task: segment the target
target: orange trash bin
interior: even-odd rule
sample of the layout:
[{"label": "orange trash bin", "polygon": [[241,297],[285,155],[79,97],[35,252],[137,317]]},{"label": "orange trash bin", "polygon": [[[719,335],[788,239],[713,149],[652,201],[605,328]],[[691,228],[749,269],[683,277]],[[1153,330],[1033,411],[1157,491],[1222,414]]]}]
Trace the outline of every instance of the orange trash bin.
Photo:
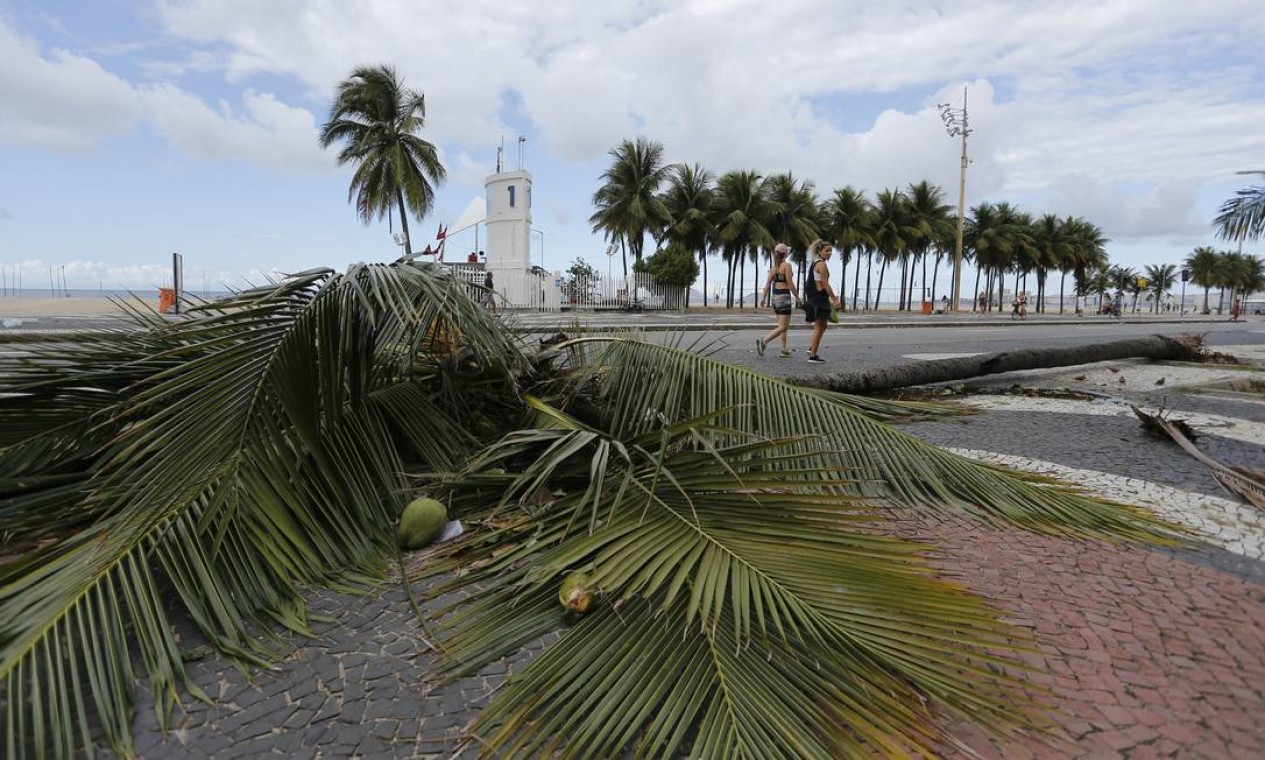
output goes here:
[{"label": "orange trash bin", "polygon": [[933,310],[933,304],[929,301],[923,301],[921,305],[921,310],[924,315],[928,315],[932,314]]},{"label": "orange trash bin", "polygon": [[174,288],[159,288],[159,313],[167,313],[173,309],[176,301]]}]

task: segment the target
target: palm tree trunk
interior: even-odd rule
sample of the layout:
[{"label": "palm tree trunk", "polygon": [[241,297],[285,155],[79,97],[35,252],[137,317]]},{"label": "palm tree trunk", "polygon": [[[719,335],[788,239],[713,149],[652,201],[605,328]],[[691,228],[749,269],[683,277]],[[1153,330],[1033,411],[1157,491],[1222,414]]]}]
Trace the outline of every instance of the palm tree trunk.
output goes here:
[{"label": "palm tree trunk", "polygon": [[1060,292],[1060,306],[1059,313],[1061,316],[1064,312],[1064,297],[1065,289],[1066,271],[1061,271]]},{"label": "palm tree trunk", "polygon": [[840,287],[838,292],[840,297],[841,311],[846,311],[847,300],[846,297],[846,274],[848,258],[848,252],[841,252],[841,278]]},{"label": "palm tree trunk", "polygon": [[880,270],[880,274],[877,285],[877,290],[875,295],[874,310],[878,310],[881,297],[882,285],[886,269],[888,265],[888,260],[884,257]]},{"label": "palm tree trunk", "polygon": [[865,302],[867,311],[869,310],[869,301],[871,293],[872,261],[873,251],[867,253],[867,263],[866,296]]},{"label": "palm tree trunk", "polygon": [[703,249],[701,257],[703,266],[703,290],[702,288],[704,302],[703,305],[706,306],[710,305],[708,290],[709,288],[707,254],[706,249]]},{"label": "palm tree trunk", "polygon": [[745,262],[748,254],[745,248],[740,254],[739,266],[740,270],[739,289],[739,309],[745,309]]},{"label": "palm tree trunk", "polygon": [[623,270],[624,285],[627,290],[628,267],[627,266],[627,254],[624,240],[621,236],[620,241],[621,255]]},{"label": "palm tree trunk", "polygon": [[942,259],[942,256],[938,253],[935,258],[933,269],[932,299],[935,300],[937,294],[938,282],[938,269]]},{"label": "palm tree trunk", "polygon": [[412,252],[405,204],[402,189],[397,186],[396,189],[397,202],[398,202],[403,235],[405,240],[405,250],[406,254],[411,256]]},{"label": "palm tree trunk", "polygon": [[972,311],[979,309],[982,311],[979,306],[978,301],[980,290],[980,284],[981,274],[984,268],[983,266],[977,266],[977,275],[972,295],[973,300]]}]

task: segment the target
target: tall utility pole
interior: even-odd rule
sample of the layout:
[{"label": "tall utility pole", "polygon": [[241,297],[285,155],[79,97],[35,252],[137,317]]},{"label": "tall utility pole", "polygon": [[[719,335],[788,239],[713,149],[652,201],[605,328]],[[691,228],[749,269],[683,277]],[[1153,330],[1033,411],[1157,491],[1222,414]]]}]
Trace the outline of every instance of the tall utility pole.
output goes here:
[{"label": "tall utility pole", "polygon": [[967,151],[967,137],[974,131],[969,128],[967,104],[967,87],[964,85],[962,109],[951,108],[951,104],[945,103],[938,106],[948,134],[961,137],[961,156],[958,213],[955,243],[951,310],[957,312],[961,310],[960,299],[965,212],[965,194],[966,172],[969,162]]}]

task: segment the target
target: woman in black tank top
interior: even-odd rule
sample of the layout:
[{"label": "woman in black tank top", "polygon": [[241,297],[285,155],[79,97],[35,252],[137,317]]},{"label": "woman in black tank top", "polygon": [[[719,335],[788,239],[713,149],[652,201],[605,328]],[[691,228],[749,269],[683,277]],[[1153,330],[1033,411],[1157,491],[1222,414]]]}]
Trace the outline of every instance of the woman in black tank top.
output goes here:
[{"label": "woman in black tank top", "polygon": [[781,338],[782,348],[779,358],[790,358],[791,354],[788,343],[788,334],[790,319],[794,305],[798,304],[799,299],[794,285],[792,268],[786,259],[790,248],[785,244],[778,243],[774,248],[772,265],[769,271],[761,302],[772,307],[777,320],[777,326],[765,336],[756,341],[757,353],[763,357],[766,346],[777,338]]}]

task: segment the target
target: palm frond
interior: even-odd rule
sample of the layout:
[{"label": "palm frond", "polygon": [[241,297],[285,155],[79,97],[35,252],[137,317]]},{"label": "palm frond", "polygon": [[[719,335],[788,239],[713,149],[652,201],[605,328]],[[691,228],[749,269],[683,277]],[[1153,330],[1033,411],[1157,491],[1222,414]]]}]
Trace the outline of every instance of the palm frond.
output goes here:
[{"label": "palm frond", "polygon": [[[94,411],[84,444],[42,469],[31,467],[30,450],[55,447],[63,417],[49,416],[50,427],[0,449],[0,517],[15,544],[48,537],[46,518],[52,516],[61,531],[52,542],[0,567],[0,663],[10,756],[68,756],[94,742],[93,713],[115,753],[127,754],[132,710],[132,653],[139,651],[164,724],[184,675],[167,619],[164,588],[174,591],[185,611],[218,649],[258,663],[270,654],[251,634],[278,625],[307,630],[299,585],[376,572],[395,546],[390,531],[405,485],[401,475],[407,454],[440,469],[462,459],[457,424],[430,419],[445,393],[461,394],[462,363],[473,364],[492,383],[524,365],[512,338],[465,294],[463,285],[437,268],[404,261],[391,265],[355,265],[341,276],[321,269],[201,307],[191,317],[138,336],[144,351],[111,370],[118,346],[113,336],[77,348],[68,359],[54,347],[34,347],[21,372],[0,373],[0,397],[74,407],[94,391],[111,400]],[[23,412],[22,403],[0,405],[0,429]]]},{"label": "palm frond", "polygon": [[[589,462],[554,445],[568,436],[560,432],[502,462],[531,461],[549,470],[549,501],[507,511],[482,507],[462,517],[483,528],[430,557],[423,573],[441,575],[466,568],[440,585],[438,594],[478,584],[482,592],[441,613],[446,672],[455,677],[556,629],[565,619],[556,598],[558,582],[571,570],[585,570],[602,596],[597,608],[498,695],[473,726],[488,751],[527,756],[557,753],[563,757],[615,756],[636,741],[639,755],[667,756],[689,745],[692,757],[858,757],[871,748],[929,754],[938,736],[924,699],[1002,732],[1030,724],[1012,702],[1008,681],[985,665],[1014,661],[1015,632],[996,622],[987,607],[955,586],[935,579],[914,545],[878,533],[866,505],[838,492],[833,481],[797,482],[788,474],[814,472],[813,457],[801,451],[802,440],[756,440],[714,449],[706,439],[736,435],[736,431],[705,431],[680,429],[659,448],[609,463],[597,507],[589,507]],[[459,508],[485,480],[475,477],[447,483]],[[576,524],[576,512],[598,512],[595,524]]]},{"label": "palm frond", "polygon": [[616,436],[636,435],[665,424],[696,417],[722,406],[732,409],[717,424],[770,437],[821,436],[829,445],[804,444],[822,477],[850,479],[849,493],[932,513],[963,512],[992,523],[1006,522],[1031,530],[1153,541],[1170,541],[1182,531],[1132,507],[1099,501],[1059,488],[1039,488],[992,467],[975,463],[923,442],[870,417],[867,403],[857,398],[799,388],[757,372],[672,348],[625,338],[588,338],[575,342],[571,357],[576,393],[594,393],[607,413],[600,427]]}]

